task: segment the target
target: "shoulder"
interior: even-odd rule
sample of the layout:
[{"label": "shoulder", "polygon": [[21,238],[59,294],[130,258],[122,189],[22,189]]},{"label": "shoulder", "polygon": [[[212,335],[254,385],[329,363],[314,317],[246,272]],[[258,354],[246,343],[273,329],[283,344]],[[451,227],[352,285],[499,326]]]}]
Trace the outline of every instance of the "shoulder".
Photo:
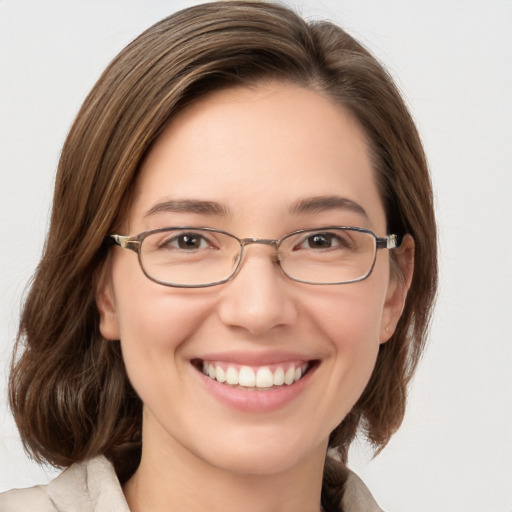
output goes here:
[{"label": "shoulder", "polygon": [[342,509],[347,512],[384,512],[377,503],[368,488],[364,483],[359,476],[351,471],[349,471],[346,482],[345,483],[342,501]]},{"label": "shoulder", "polygon": [[53,512],[57,511],[50,498],[44,491],[42,485],[25,489],[16,489],[0,494],[0,512],[22,512],[36,510],[39,512]]},{"label": "shoulder", "polygon": [[369,490],[362,480],[353,472],[344,465],[333,458],[328,456],[325,464],[322,497],[325,509],[329,512],[384,512],[377,503]]},{"label": "shoulder", "polygon": [[48,484],[25,489],[16,489],[0,494],[0,512],[31,512],[37,510],[37,512],[129,512],[119,481],[111,464],[103,457],[97,457],[86,461],[75,464],[70,467]]}]

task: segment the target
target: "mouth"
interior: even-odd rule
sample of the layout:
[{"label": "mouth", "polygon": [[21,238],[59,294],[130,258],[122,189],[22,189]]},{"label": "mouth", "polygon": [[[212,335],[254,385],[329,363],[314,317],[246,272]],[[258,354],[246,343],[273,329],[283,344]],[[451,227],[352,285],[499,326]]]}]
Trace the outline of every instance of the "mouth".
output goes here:
[{"label": "mouth", "polygon": [[195,359],[191,362],[199,371],[209,378],[221,384],[231,387],[245,390],[266,391],[277,389],[293,385],[300,380],[320,363],[316,360],[308,361],[292,361],[284,363],[260,366],[254,366],[242,365],[218,361],[210,361],[199,359]]}]

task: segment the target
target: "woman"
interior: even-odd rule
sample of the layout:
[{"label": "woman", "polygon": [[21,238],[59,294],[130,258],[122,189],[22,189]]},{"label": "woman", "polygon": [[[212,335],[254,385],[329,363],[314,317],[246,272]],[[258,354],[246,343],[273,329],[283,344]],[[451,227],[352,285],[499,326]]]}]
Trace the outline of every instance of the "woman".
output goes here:
[{"label": "woman", "polygon": [[22,314],[17,357],[10,375],[10,404],[25,444],[34,457],[68,469],[48,486],[6,493],[0,497],[0,510],[124,511],[197,510],[361,511],[380,510],[363,483],[346,468],[348,447],[361,430],[379,451],[403,421],[407,386],[422,352],[436,285],[436,237],[429,174],[417,132],[397,89],[377,61],[344,31],[329,23],[308,23],[281,5],[253,2],[219,2],[186,9],[153,26],[122,51],[103,74],[82,107],[64,145],[58,171],[50,229],[45,250]]}]

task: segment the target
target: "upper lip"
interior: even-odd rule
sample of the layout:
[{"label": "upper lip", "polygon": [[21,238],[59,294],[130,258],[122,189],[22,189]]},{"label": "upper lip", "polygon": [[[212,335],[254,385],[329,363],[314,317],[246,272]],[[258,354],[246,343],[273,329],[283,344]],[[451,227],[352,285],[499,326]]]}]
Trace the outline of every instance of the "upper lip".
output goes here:
[{"label": "upper lip", "polygon": [[230,351],[228,352],[218,352],[199,355],[192,359],[204,361],[220,361],[239,365],[258,366],[272,365],[290,362],[308,362],[319,358],[301,353],[281,351],[276,351],[261,353],[242,351]]}]

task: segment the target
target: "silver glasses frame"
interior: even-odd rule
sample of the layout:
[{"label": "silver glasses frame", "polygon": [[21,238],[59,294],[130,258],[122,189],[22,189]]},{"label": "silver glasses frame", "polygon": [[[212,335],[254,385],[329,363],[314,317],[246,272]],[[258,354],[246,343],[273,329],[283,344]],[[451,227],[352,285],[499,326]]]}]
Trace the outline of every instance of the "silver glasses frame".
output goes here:
[{"label": "silver glasses frame", "polygon": [[[372,236],[375,240],[375,254],[369,271],[360,278],[349,281],[327,283],[306,281],[292,277],[281,267],[279,257],[274,258],[285,276],[294,281],[306,284],[317,285],[339,285],[362,281],[370,276],[374,268],[378,249],[394,249],[399,247],[402,241],[400,235],[390,234],[384,237],[379,237],[371,230],[364,228],[349,226],[324,226],[317,228],[308,228],[294,231],[286,234],[278,239],[246,238],[239,238],[229,232],[219,229],[209,227],[187,226],[174,226],[145,231],[136,235],[125,235],[111,234],[107,238],[110,243],[135,252],[138,256],[139,264],[145,276],[150,280],[164,286],[179,288],[204,288],[223,284],[234,279],[238,273],[242,265],[245,247],[254,244],[261,244],[271,246],[275,249],[274,257],[281,244],[287,239],[298,234],[310,232],[321,232],[325,230],[342,230],[362,232]],[[164,232],[175,230],[198,230],[223,234],[228,236],[238,241],[240,248],[232,274],[225,279],[205,284],[197,284],[191,285],[170,283],[156,279],[148,274],[141,261],[141,246],[145,238],[155,233]]]}]

